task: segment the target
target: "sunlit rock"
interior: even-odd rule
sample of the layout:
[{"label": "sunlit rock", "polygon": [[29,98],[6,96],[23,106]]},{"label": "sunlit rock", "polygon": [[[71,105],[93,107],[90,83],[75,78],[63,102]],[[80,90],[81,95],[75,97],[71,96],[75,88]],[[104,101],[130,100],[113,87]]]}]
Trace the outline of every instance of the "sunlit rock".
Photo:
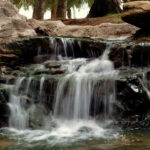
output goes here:
[{"label": "sunlit rock", "polygon": [[150,24],[150,2],[148,1],[135,1],[133,2],[125,3],[124,6],[124,12],[122,14],[122,18],[124,21],[136,26],[141,28],[149,30]]},{"label": "sunlit rock", "polygon": [[0,4],[0,42],[7,42],[18,39],[18,38],[34,36],[36,35],[35,31],[27,24],[26,19],[24,16],[19,15],[18,10],[18,9],[9,2],[7,1],[1,1]]}]

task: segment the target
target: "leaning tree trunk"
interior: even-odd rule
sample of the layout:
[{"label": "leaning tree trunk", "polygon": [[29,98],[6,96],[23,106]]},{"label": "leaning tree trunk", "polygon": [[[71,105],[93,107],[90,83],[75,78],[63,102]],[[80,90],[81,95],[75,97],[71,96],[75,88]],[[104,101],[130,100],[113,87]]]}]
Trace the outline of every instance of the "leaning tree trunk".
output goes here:
[{"label": "leaning tree trunk", "polygon": [[67,6],[67,0],[58,0],[57,8],[56,17],[61,19],[65,19],[66,18]]},{"label": "leaning tree trunk", "polygon": [[93,4],[87,17],[100,17],[105,15],[109,13],[117,13],[121,12],[120,4],[121,0],[95,0]]},{"label": "leaning tree trunk", "polygon": [[43,0],[36,0],[33,12],[33,18],[36,19],[43,19],[44,15],[45,3],[47,1]]}]

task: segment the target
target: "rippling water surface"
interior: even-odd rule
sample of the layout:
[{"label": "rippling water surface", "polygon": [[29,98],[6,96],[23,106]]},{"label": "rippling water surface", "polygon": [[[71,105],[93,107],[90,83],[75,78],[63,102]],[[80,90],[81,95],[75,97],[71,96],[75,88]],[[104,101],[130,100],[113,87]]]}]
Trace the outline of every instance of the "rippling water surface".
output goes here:
[{"label": "rippling water surface", "polygon": [[91,136],[94,135],[91,130],[95,130],[94,129],[90,129],[85,127],[84,129],[76,130],[76,133],[72,133],[71,128],[69,131],[69,127],[66,129],[64,129],[62,127],[52,131],[44,130],[30,130],[20,131],[12,129],[5,129],[1,130],[0,135],[0,149],[5,150],[149,150],[150,148],[150,143],[149,145],[150,137],[150,131],[121,131],[105,130],[101,129],[97,132],[97,136]]}]

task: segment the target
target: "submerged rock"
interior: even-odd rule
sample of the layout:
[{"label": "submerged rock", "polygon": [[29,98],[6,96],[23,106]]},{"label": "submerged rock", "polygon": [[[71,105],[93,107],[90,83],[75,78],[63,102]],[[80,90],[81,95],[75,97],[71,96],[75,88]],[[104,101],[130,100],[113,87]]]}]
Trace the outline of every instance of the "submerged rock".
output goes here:
[{"label": "submerged rock", "polygon": [[124,12],[122,14],[122,19],[126,22],[136,26],[144,29],[149,30],[150,24],[150,2],[148,1],[135,1],[133,2],[125,3],[124,6]]}]

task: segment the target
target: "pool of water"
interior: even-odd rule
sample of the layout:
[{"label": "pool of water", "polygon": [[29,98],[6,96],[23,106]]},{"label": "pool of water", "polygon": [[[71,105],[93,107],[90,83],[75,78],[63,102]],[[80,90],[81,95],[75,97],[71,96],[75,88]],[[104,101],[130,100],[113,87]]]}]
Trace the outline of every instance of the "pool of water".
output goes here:
[{"label": "pool of water", "polygon": [[[150,148],[150,142],[149,144],[150,138],[150,131],[148,130],[125,131],[107,130],[106,134],[102,133],[103,135],[104,136],[95,137],[79,138],[78,140],[74,140],[75,137],[66,138],[66,140],[64,136],[64,141],[61,139],[55,139],[55,138],[51,136],[46,138],[45,132],[49,135],[49,131],[44,131],[37,130],[33,131],[19,131],[2,129],[0,133],[0,150],[149,150]],[[35,135],[37,136],[41,131],[45,137],[43,135],[43,139],[33,140]],[[83,133],[83,136],[87,134]],[[83,132],[88,132],[86,131],[81,131]]]}]

